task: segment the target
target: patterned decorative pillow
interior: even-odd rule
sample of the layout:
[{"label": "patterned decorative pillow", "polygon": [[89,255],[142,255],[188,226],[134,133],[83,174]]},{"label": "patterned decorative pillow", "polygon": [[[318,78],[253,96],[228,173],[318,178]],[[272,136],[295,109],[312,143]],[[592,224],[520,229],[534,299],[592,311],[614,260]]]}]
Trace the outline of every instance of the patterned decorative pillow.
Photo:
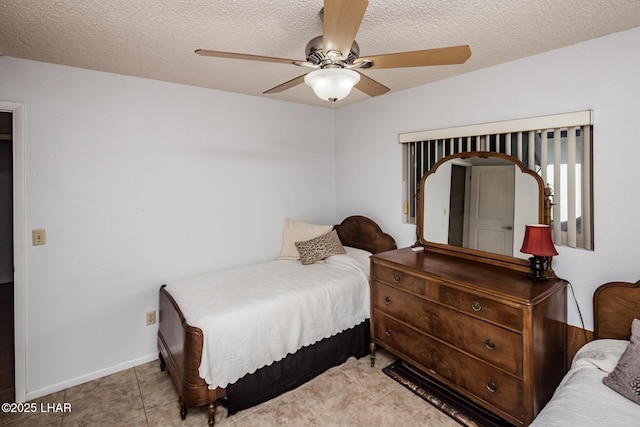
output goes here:
[{"label": "patterned decorative pillow", "polygon": [[607,377],[603,378],[603,383],[623,396],[640,405],[640,319],[634,319],[632,323],[632,333],[629,344],[621,356],[616,367]]},{"label": "patterned decorative pillow", "polygon": [[300,259],[303,265],[312,264],[333,255],[341,254],[345,254],[346,252],[340,241],[336,231],[332,230],[332,231],[310,240],[299,242],[295,242],[295,246],[300,254]]},{"label": "patterned decorative pillow", "polygon": [[277,259],[284,260],[300,260],[300,255],[295,245],[295,241],[306,241],[320,236],[331,231],[333,229],[333,225],[320,225],[294,221],[289,218],[285,218],[282,241],[281,252]]}]

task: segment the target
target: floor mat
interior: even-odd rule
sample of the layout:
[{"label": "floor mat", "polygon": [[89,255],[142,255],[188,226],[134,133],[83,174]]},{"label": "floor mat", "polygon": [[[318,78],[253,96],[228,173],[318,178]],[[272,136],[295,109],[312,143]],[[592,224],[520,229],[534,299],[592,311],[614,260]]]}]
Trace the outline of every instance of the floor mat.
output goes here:
[{"label": "floor mat", "polygon": [[397,361],[386,367],[382,371],[399,383],[462,425],[470,427],[513,427],[510,423],[488,412],[470,400],[456,394],[435,380],[428,377],[415,368],[401,360]]}]

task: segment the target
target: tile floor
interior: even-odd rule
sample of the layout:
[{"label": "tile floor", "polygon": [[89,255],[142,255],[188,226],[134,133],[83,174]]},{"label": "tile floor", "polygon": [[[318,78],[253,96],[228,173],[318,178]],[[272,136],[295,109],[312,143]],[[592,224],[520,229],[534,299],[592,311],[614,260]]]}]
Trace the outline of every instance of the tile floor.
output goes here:
[{"label": "tile floor", "polygon": [[[272,400],[228,417],[223,407],[218,407],[216,414],[216,427],[278,426],[357,426],[400,427],[404,426],[449,427],[460,425],[385,375],[380,370],[395,360],[386,352],[378,351],[375,369],[370,367],[368,356],[358,360],[352,358],[300,387]],[[180,419],[177,392],[168,374],[159,370],[159,361],[154,361],[34,400],[38,408],[53,408],[48,412],[40,410],[32,414],[9,414],[0,412],[0,426],[47,426],[184,426],[207,426],[208,415],[205,410],[190,407],[185,422]],[[70,411],[55,413],[53,403],[69,403]],[[56,408],[64,410],[64,405]]]}]

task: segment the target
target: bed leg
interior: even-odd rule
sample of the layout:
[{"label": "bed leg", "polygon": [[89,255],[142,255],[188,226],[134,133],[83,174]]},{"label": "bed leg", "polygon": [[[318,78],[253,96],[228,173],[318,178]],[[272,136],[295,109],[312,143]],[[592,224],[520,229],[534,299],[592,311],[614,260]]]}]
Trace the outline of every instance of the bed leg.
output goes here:
[{"label": "bed leg", "polygon": [[376,347],[375,343],[371,342],[369,345],[370,353],[370,366],[373,367],[374,367],[375,363],[375,355]]},{"label": "bed leg", "polygon": [[187,406],[181,396],[179,397],[180,413],[181,420],[185,420],[187,415]]},{"label": "bed leg", "polygon": [[166,367],[166,363],[162,355],[162,353],[159,353],[160,367],[161,371],[164,372]]},{"label": "bed leg", "polygon": [[207,409],[208,411],[209,416],[208,423],[209,427],[213,427],[215,423],[215,412],[216,406],[215,402],[210,402]]}]

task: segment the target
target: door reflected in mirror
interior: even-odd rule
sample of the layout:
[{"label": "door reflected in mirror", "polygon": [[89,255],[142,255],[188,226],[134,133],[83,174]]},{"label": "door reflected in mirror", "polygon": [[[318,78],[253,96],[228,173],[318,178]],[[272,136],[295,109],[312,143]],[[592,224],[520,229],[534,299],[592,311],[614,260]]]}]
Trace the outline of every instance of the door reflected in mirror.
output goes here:
[{"label": "door reflected in mirror", "polygon": [[446,245],[503,256],[527,259],[529,255],[520,253],[526,224],[543,222],[542,214],[543,188],[541,179],[534,173],[526,169],[515,159],[498,153],[470,152],[444,158],[423,176],[421,183],[421,214],[418,220],[419,239],[422,244]]}]

